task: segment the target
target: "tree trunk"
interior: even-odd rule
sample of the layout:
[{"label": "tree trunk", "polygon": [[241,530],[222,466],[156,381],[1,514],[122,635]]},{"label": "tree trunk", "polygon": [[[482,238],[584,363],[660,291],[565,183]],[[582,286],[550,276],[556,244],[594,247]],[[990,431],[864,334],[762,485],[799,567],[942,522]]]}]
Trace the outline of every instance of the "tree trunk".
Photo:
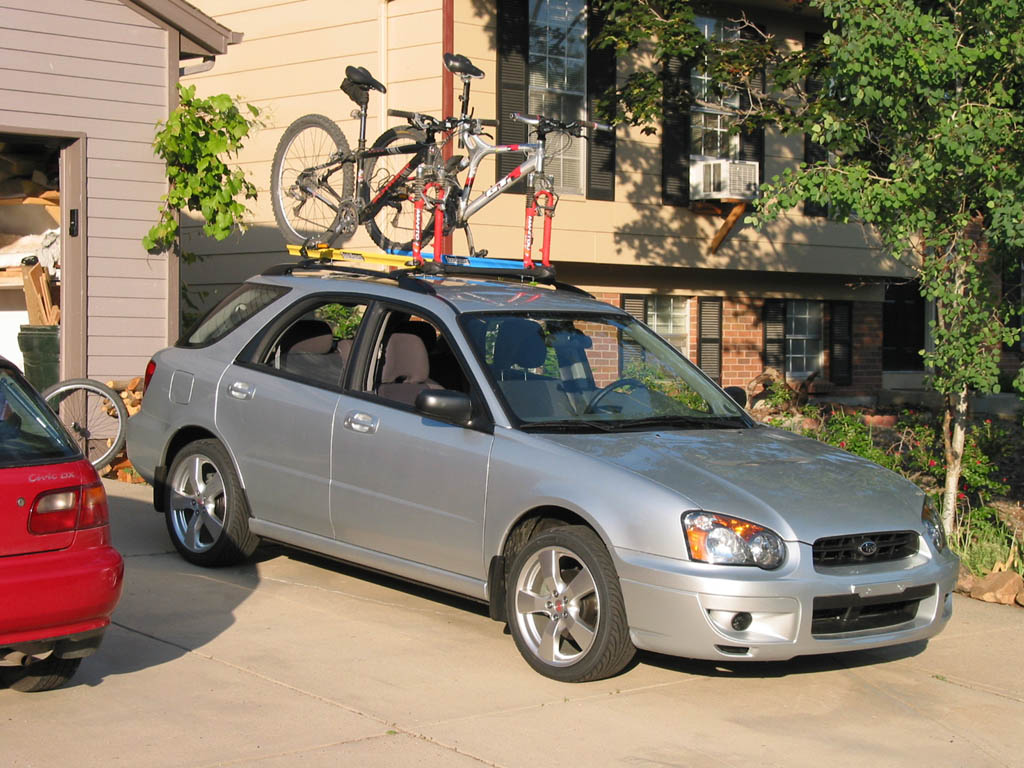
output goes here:
[{"label": "tree trunk", "polygon": [[966,434],[966,426],[969,400],[968,389],[965,387],[957,393],[947,396],[943,424],[943,433],[946,473],[942,510],[942,522],[947,535],[952,534],[956,525],[956,513],[962,467],[962,463]]}]

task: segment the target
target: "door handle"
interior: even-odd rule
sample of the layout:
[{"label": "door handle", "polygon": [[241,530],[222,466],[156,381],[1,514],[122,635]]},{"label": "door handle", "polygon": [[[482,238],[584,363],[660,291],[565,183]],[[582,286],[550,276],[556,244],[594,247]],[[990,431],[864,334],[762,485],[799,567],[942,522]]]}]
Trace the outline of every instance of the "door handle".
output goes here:
[{"label": "door handle", "polygon": [[248,383],[239,381],[231,384],[228,388],[228,394],[233,397],[240,400],[248,400],[252,399],[255,390],[254,386]]},{"label": "door handle", "polygon": [[375,433],[379,425],[379,418],[366,413],[355,411],[350,411],[345,417],[342,424],[347,428],[358,433],[371,434]]}]

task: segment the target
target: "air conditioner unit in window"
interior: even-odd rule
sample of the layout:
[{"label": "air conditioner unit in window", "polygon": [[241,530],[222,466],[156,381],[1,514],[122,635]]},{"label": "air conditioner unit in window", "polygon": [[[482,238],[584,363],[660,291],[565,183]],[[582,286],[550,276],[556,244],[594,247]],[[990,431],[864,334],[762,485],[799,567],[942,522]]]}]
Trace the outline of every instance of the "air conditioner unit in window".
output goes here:
[{"label": "air conditioner unit in window", "polygon": [[759,164],[755,162],[717,159],[691,158],[690,169],[690,197],[695,200],[708,199],[751,199],[756,196],[759,184]]}]

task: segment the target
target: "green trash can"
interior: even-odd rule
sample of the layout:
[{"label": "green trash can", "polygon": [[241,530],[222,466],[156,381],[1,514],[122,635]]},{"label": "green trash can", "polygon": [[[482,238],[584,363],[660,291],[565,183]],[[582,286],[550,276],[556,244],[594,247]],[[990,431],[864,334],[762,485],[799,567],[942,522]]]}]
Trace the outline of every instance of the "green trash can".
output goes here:
[{"label": "green trash can", "polygon": [[23,355],[25,376],[34,387],[40,392],[59,381],[60,367],[59,326],[55,325],[40,326],[22,325],[18,337],[19,346]]}]

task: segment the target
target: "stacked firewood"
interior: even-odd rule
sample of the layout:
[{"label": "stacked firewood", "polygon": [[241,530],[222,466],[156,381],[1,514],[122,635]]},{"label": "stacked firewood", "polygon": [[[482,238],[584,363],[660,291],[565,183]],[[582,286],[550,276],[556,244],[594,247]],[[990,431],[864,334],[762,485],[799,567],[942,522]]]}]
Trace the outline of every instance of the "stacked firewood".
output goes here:
[{"label": "stacked firewood", "polygon": [[[141,410],[143,378],[137,377],[126,383],[114,381],[107,381],[106,385],[120,395],[130,418]],[[106,476],[128,483],[141,483],[145,482],[133,468],[125,449],[123,449],[112,461]]]}]

